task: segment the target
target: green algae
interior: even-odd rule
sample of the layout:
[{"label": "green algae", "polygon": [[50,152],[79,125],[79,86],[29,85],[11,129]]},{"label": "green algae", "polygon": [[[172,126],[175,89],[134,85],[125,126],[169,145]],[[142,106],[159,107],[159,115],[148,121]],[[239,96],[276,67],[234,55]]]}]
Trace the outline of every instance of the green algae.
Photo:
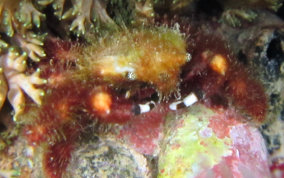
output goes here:
[{"label": "green algae", "polygon": [[230,139],[226,137],[223,139],[218,138],[209,126],[209,119],[214,113],[210,110],[201,105],[197,105],[189,109],[187,113],[181,116],[177,116],[177,120],[174,121],[174,124],[169,124],[171,125],[171,129],[166,135],[167,138],[165,143],[165,147],[162,151],[159,160],[159,173],[158,177],[193,177],[199,174],[202,170],[211,168],[215,165],[220,162],[223,156],[231,155],[230,146]]}]

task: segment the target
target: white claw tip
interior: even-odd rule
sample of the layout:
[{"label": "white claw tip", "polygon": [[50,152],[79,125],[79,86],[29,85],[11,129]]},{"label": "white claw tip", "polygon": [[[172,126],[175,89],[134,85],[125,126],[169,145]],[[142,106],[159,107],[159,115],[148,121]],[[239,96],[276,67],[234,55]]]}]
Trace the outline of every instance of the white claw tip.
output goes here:
[{"label": "white claw tip", "polygon": [[186,107],[190,106],[197,102],[198,100],[197,96],[193,93],[190,94],[186,97],[183,99],[183,101]]}]

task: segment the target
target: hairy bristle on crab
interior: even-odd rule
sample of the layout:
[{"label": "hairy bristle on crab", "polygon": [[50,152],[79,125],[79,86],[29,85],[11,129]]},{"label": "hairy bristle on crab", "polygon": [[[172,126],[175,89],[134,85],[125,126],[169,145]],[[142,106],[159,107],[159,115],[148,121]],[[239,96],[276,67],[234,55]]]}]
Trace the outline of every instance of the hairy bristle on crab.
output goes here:
[{"label": "hairy bristle on crab", "polygon": [[209,32],[202,32],[202,29],[196,29],[192,28],[191,33],[193,43],[188,43],[188,52],[192,54],[192,60],[185,65],[183,70],[182,77],[183,81],[181,84],[182,92],[188,93],[191,91],[198,91],[202,93],[203,97],[202,102],[211,107],[225,107],[234,105],[236,107],[240,109],[247,114],[256,122],[261,123],[265,120],[266,112],[268,107],[266,95],[262,86],[256,79],[252,79],[252,70],[239,63],[230,51],[226,44],[218,34],[213,35],[205,34]]},{"label": "hairy bristle on crab", "polygon": [[49,147],[46,152],[44,159],[44,167],[47,177],[54,178],[61,178],[63,175],[66,168],[67,167],[71,157],[71,153],[73,149],[73,145],[69,143],[71,141],[63,141]]},{"label": "hairy bristle on crab", "polygon": [[[29,101],[19,117],[24,122],[23,134],[30,145],[43,148],[43,164],[45,175],[49,177],[62,177],[65,173],[71,157],[72,151],[84,133],[86,128],[93,124],[95,134],[107,134],[95,128],[105,125],[110,130],[119,134],[118,138],[133,144],[132,148],[143,154],[156,154],[155,150],[159,145],[158,141],[162,138],[161,131],[166,120],[169,115],[181,115],[186,112],[188,108],[199,103],[213,110],[233,108],[239,114],[249,115],[253,122],[263,122],[267,108],[266,97],[261,85],[254,79],[249,77],[250,71],[237,62],[224,40],[217,34],[212,35],[208,32],[211,28],[205,30],[200,24],[189,20],[184,21],[175,19],[167,21],[164,19],[160,20],[160,24],[153,27],[132,28],[111,32],[105,36],[97,36],[89,34],[90,39],[79,41],[69,41],[47,36],[43,47],[47,53],[40,61],[31,63],[32,68],[29,72],[33,73],[36,67],[41,70],[40,77],[45,78],[47,82],[38,84],[45,84],[37,87],[36,91],[44,90],[45,94],[40,101],[40,105],[36,105]],[[111,130],[114,126],[118,130]]]}]

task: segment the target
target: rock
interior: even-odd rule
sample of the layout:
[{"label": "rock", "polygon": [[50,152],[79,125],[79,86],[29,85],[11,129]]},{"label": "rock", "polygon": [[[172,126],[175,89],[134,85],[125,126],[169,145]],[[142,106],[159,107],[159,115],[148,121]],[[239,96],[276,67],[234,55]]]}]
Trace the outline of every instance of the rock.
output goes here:
[{"label": "rock", "polygon": [[168,129],[161,151],[159,158],[159,177],[246,177],[270,177],[267,153],[263,138],[258,130],[246,123],[240,123],[240,116],[232,110],[212,110],[200,105],[194,105],[186,114],[174,116],[176,120],[168,119]]}]

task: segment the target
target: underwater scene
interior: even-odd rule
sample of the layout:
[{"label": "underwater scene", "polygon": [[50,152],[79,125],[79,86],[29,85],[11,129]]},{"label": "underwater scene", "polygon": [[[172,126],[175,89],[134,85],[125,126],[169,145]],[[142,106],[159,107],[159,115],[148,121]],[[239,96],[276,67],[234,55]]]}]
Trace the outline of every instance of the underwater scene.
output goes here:
[{"label": "underwater scene", "polygon": [[208,178],[284,178],[284,0],[278,0],[29,0],[0,0],[0,178]]}]

